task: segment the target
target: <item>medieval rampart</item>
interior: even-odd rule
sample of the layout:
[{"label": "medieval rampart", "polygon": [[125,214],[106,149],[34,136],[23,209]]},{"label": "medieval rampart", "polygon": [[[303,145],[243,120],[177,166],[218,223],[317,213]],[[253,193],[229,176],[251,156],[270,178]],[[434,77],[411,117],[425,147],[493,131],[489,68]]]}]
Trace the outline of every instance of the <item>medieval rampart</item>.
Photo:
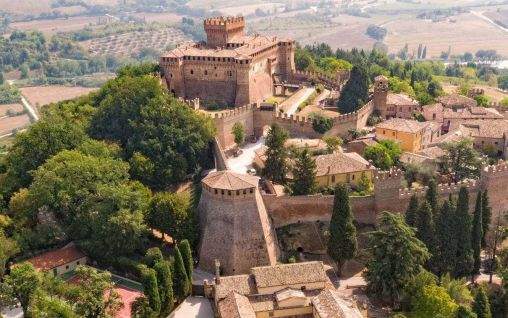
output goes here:
[{"label": "medieval rampart", "polygon": [[496,110],[501,114],[507,119],[508,119],[508,105],[506,104],[502,104],[498,102],[490,102],[488,107]]},{"label": "medieval rampart", "polygon": [[[414,193],[420,198],[424,198],[427,188],[409,189],[399,188],[404,174],[398,170],[378,172],[374,180],[375,186],[374,195],[362,197],[350,197],[354,217],[357,222],[364,224],[375,224],[378,214],[384,211],[398,212],[402,213],[406,211],[411,197]],[[297,196],[284,196],[264,195],[263,200],[275,227],[279,227],[295,223],[320,221],[325,222],[330,220],[334,197],[329,195]],[[495,215],[508,209],[508,189],[505,184],[508,179],[508,166],[501,164],[494,166],[489,166],[484,169],[479,180],[473,180],[450,185],[446,184],[437,185],[438,194],[441,200],[446,200],[450,195],[457,196],[462,186],[468,187],[470,194],[469,208],[473,211],[478,191],[489,190],[490,204]]]}]

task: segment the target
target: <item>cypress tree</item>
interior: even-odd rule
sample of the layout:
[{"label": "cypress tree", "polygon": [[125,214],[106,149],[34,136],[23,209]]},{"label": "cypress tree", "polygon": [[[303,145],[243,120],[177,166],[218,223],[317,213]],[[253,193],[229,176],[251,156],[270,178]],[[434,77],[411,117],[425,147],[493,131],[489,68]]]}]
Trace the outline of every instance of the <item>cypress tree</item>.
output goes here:
[{"label": "cypress tree", "polygon": [[353,112],[365,104],[368,100],[369,78],[368,69],[364,63],[361,63],[354,66],[351,71],[349,79],[345,85],[340,95],[338,105],[339,112],[344,114]]},{"label": "cypress tree", "polygon": [[265,144],[267,148],[265,166],[263,170],[263,175],[272,181],[283,184],[285,184],[287,167],[286,166],[287,152],[284,146],[285,143],[289,137],[289,135],[287,131],[274,123],[271,127],[266,138]]},{"label": "cypress tree", "polygon": [[165,314],[169,313],[172,309],[174,304],[173,283],[169,262],[167,261],[162,261],[155,264],[154,269],[156,273],[158,289],[161,302],[161,312]]},{"label": "cypress tree", "polygon": [[182,299],[186,297],[189,293],[190,289],[190,282],[188,277],[186,271],[182,256],[178,247],[179,246],[175,246],[174,257],[174,291],[175,295],[178,299]]},{"label": "cypress tree", "polygon": [[428,250],[432,253],[434,249],[434,243],[433,245],[434,237],[434,225],[430,203],[428,201],[424,201],[417,213],[415,220],[415,227],[417,228],[416,237],[426,245]]},{"label": "cypress tree", "polygon": [[453,273],[455,269],[455,262],[457,251],[457,241],[455,229],[455,219],[456,203],[454,199],[450,198],[451,199],[444,202],[435,223],[436,241],[435,256],[434,261],[436,274],[441,277],[444,274],[449,273]]},{"label": "cypress tree", "polygon": [[161,305],[157,282],[156,273],[153,269],[149,268],[144,268],[142,274],[143,278],[143,282],[144,292],[149,302],[151,308],[154,312],[159,313],[161,309]]},{"label": "cypress tree", "polygon": [[429,183],[425,198],[427,202],[429,202],[433,216],[434,220],[436,218],[439,212],[439,204],[438,199],[437,186],[436,182],[432,179]]},{"label": "cypress tree", "polygon": [[341,276],[342,268],[346,260],[352,259],[356,255],[357,249],[357,244],[356,229],[353,223],[353,217],[349,199],[348,189],[345,184],[340,184],[336,186],[335,191],[334,203],[329,230],[330,236],[328,241],[327,252],[329,256],[337,262],[338,276]]},{"label": "cypress tree", "polygon": [[485,248],[487,244],[486,241],[486,236],[488,232],[491,219],[492,210],[489,204],[488,190],[485,190],[482,194],[482,247]]},{"label": "cypress tree", "polygon": [[467,188],[463,187],[460,190],[457,203],[457,207],[455,215],[455,229],[457,241],[457,249],[454,276],[457,277],[463,277],[469,275],[473,268],[473,257],[471,245],[471,219],[469,213],[469,194]]},{"label": "cypress tree", "polygon": [[192,252],[189,241],[185,239],[179,245],[180,250],[184,264],[186,271],[188,277],[190,281],[192,281],[193,267],[193,263]]},{"label": "cypress tree", "polygon": [[3,72],[0,71],[0,85],[3,85],[5,80],[4,77]]},{"label": "cypress tree", "polygon": [[422,59],[425,59],[427,54],[427,47],[425,46],[423,50],[422,57]]},{"label": "cypress tree", "polygon": [[419,206],[418,198],[416,194],[413,194],[413,195],[410,200],[409,205],[406,211],[405,218],[406,222],[409,226],[414,227],[415,225],[415,220],[416,216]]},{"label": "cypress tree", "polygon": [[473,216],[472,231],[471,242],[473,251],[473,255],[474,263],[472,273],[472,278],[474,281],[474,275],[478,273],[480,269],[481,265],[481,251],[482,229],[482,192],[480,191],[477,196],[474,214]]},{"label": "cypress tree", "polygon": [[163,260],[163,256],[162,253],[158,247],[153,247],[148,249],[145,255],[145,261],[148,267],[154,267],[155,264]]},{"label": "cypress tree", "polygon": [[315,193],[316,187],[316,183],[315,179],[316,175],[316,164],[306,148],[298,155],[295,164],[292,170],[293,177],[293,181],[291,187],[293,195],[307,195]]},{"label": "cypress tree", "polygon": [[485,290],[481,285],[477,290],[472,307],[473,312],[477,314],[477,318],[492,318],[491,310],[490,309],[490,304]]}]

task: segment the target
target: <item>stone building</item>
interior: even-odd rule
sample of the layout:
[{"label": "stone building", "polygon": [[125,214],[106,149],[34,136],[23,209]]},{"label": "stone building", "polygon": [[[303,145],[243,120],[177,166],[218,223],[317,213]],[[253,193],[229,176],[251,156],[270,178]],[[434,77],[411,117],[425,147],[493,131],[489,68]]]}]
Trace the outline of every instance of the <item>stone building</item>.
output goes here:
[{"label": "stone building", "polygon": [[200,219],[202,232],[199,257],[200,263],[199,267],[206,271],[213,272],[215,268],[215,260],[218,259],[222,265],[221,269],[224,274],[229,275],[247,273],[254,266],[275,265],[278,255],[278,247],[275,233],[258,189],[259,178],[247,175],[239,174],[228,171],[219,171],[210,174],[202,180],[202,192],[199,205]]},{"label": "stone building", "polygon": [[207,42],[184,44],[169,52],[160,58],[160,63],[164,71],[164,75],[168,88],[175,96],[187,99],[199,98],[203,103],[218,103],[229,106],[240,106],[258,102],[273,95],[274,89],[274,84],[288,80],[295,71],[294,54],[296,46],[294,40],[278,38],[274,36],[248,35],[244,34],[245,19],[241,17],[217,17],[204,20],[204,29],[207,36]]},{"label": "stone building", "polygon": [[375,78],[373,99],[375,108],[383,119],[397,118],[410,119],[414,119],[415,113],[421,112],[421,107],[417,101],[409,95],[402,93],[389,93],[388,77],[381,75]]},{"label": "stone building", "polygon": [[322,262],[309,262],[259,267],[255,267],[251,269],[249,274],[223,277],[216,276],[214,285],[208,285],[207,281],[204,286],[213,288],[212,295],[220,318],[252,318],[285,317],[314,318],[361,318],[362,316],[353,299],[348,299],[340,295],[334,290],[327,287],[328,280]]},{"label": "stone building", "polygon": [[27,260],[29,262],[33,264],[37,271],[48,272],[50,275],[55,276],[61,275],[73,271],[78,265],[84,265],[88,263],[88,257],[77,247],[72,243],[71,243],[62,248],[47,252]]},{"label": "stone building", "polygon": [[397,118],[394,118],[376,125],[376,138],[380,140],[383,139],[390,139],[399,142],[403,151],[411,152],[414,153],[424,148],[431,143],[441,135],[441,126],[436,122],[419,122],[414,120],[410,120]]}]

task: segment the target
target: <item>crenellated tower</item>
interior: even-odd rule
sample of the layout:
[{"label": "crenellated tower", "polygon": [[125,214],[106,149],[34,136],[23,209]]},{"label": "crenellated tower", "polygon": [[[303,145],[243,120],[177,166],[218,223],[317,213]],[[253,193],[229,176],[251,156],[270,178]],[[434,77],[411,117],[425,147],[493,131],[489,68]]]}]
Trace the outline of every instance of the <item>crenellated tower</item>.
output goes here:
[{"label": "crenellated tower", "polygon": [[374,94],[373,98],[374,104],[374,108],[380,112],[382,118],[386,118],[387,110],[387,106],[388,88],[389,90],[388,83],[388,79],[385,75],[380,75],[375,78],[374,85]]},{"label": "crenellated tower", "polygon": [[234,37],[243,35],[244,33],[245,24],[244,17],[240,16],[236,17],[221,17],[223,16],[206,19],[204,21],[204,30],[207,36],[207,46],[214,48],[219,47],[226,47],[227,45]]}]

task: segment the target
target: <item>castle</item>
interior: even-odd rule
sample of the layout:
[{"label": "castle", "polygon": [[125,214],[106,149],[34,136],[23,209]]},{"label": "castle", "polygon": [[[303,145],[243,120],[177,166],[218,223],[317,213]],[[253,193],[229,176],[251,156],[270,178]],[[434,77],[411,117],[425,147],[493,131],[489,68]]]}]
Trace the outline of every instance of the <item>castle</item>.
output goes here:
[{"label": "castle", "polygon": [[178,47],[160,58],[160,64],[164,71],[164,78],[169,89],[175,96],[187,99],[198,98],[206,104],[217,103],[229,106],[239,106],[259,102],[273,95],[275,88],[274,84],[281,83],[290,79],[295,70],[294,55],[296,46],[294,40],[282,39],[273,36],[249,35],[244,34],[245,23],[244,18],[240,17],[217,17],[204,20],[204,28],[207,38],[206,42],[186,44]]}]

